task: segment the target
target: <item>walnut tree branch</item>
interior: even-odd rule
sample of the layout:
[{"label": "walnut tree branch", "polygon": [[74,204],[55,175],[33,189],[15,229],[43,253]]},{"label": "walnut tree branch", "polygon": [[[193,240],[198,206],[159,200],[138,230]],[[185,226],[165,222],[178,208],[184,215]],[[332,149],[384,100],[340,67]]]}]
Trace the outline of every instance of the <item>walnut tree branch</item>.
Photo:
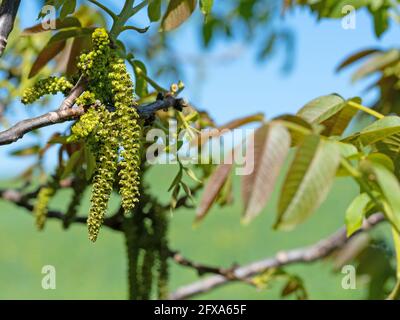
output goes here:
[{"label": "walnut tree branch", "polygon": [[[233,281],[240,279],[247,279],[253,276],[261,273],[268,269],[279,267],[296,263],[308,263],[325,258],[335,250],[346,244],[350,238],[346,237],[346,228],[342,227],[332,235],[310,246],[281,252],[274,257],[268,258],[254,262],[244,266],[236,268],[232,271],[232,276],[228,277],[222,273],[216,272],[212,272],[218,274],[179,288],[169,296],[169,299],[175,300],[186,299],[209,291]],[[367,231],[385,220],[383,214],[377,213],[365,220],[361,231]],[[219,271],[214,268],[207,271]]]},{"label": "walnut tree branch", "polygon": [[[33,206],[30,202],[30,195],[25,195],[17,190],[11,189],[5,190],[0,190],[0,198],[16,205],[19,207],[24,208],[31,214],[33,211]],[[120,219],[117,219],[119,215],[115,213],[115,215],[105,219],[103,225],[111,229],[120,231],[122,227]],[[47,214],[47,218],[60,220],[63,221],[65,220],[65,215],[61,212],[53,210],[49,210]],[[83,217],[75,217],[72,222],[80,224],[86,224],[87,220],[87,217]]]},{"label": "walnut tree branch", "polygon": [[14,23],[18,9],[20,4],[20,0],[3,0],[0,7],[0,57],[4,52],[5,48],[6,48],[9,35],[14,27]]},{"label": "walnut tree branch", "polygon": [[[47,113],[37,117],[20,121],[10,128],[1,132],[0,133],[0,145],[4,145],[12,143],[23,137],[27,133],[36,129],[75,119],[84,114],[85,109],[81,107],[71,107],[65,108],[66,102],[69,106],[73,105],[76,98],[71,98],[71,94],[74,96],[80,96],[76,93],[82,89],[76,85],[76,89],[71,91],[71,93],[63,102],[59,109]],[[141,118],[146,119],[150,118],[156,111],[163,109],[174,108],[179,109],[186,106],[184,99],[178,98],[171,96],[166,96],[166,97],[149,104],[138,106],[138,112]]]}]

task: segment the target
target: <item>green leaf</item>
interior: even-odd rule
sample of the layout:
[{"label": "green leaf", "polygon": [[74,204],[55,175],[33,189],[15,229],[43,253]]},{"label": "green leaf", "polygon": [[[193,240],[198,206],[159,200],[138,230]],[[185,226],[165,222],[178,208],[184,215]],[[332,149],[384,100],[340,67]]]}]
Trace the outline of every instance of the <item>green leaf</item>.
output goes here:
[{"label": "green leaf", "polygon": [[358,154],[358,150],[357,149],[354,145],[346,143],[340,142],[341,141],[336,141],[335,143],[339,148],[340,153],[342,157],[347,158],[353,157],[357,155]]},{"label": "green leaf", "polygon": [[148,16],[151,22],[155,22],[159,20],[161,16],[161,0],[151,0],[148,6]]},{"label": "green leaf", "polygon": [[329,94],[331,95],[322,96],[315,99],[308,103],[302,108],[298,111],[297,115],[307,121],[314,124],[318,124],[328,119],[343,109],[345,105],[345,100],[337,94]]},{"label": "green leaf", "polygon": [[371,162],[376,163],[377,163],[385,167],[390,171],[393,172],[395,168],[392,160],[388,155],[381,153],[375,152],[370,154],[365,158]]},{"label": "green leaf", "polygon": [[388,9],[384,7],[381,7],[380,9],[374,12],[373,11],[374,24],[374,28],[375,34],[379,39],[383,33],[388,29],[389,25],[389,16]]},{"label": "green leaf", "polygon": [[326,141],[315,135],[311,135],[306,137],[296,152],[294,159],[290,167],[282,188],[278,206],[278,218],[275,227],[277,229],[290,230],[310,216],[320,205],[325,199],[335,177],[340,161],[340,150],[334,142]]},{"label": "green leaf", "polygon": [[[273,119],[278,121],[281,120],[287,122],[305,129],[306,132],[311,132],[314,130],[313,129],[312,125],[302,118],[298,116],[288,114],[284,114]],[[303,140],[304,138],[304,134],[298,130],[294,130],[289,127],[289,131],[291,136],[292,146],[296,146],[300,144]]]},{"label": "green leaf", "polygon": [[[358,111],[357,109],[352,107],[345,103],[341,109],[335,114],[321,123],[325,128],[322,133],[323,135],[328,136],[341,136],[346,129],[349,125],[351,121],[357,113]],[[347,101],[353,101],[358,103],[362,103],[360,98],[353,98]]]},{"label": "green leaf", "polygon": [[161,26],[163,31],[170,31],[178,27],[188,19],[192,14],[195,9],[197,4],[197,0],[171,0],[168,5],[167,10],[162,20]]},{"label": "green leaf", "polygon": [[25,148],[14,150],[14,151],[10,153],[12,156],[29,156],[38,154],[40,150],[41,149],[39,145],[32,145],[34,146],[23,147]]},{"label": "green leaf", "polygon": [[199,183],[203,183],[202,182],[190,168],[184,167],[183,167],[185,171],[189,178],[190,178],[194,181]]},{"label": "green leaf", "polygon": [[72,154],[67,163],[63,172],[61,176],[61,179],[65,179],[66,178],[74,171],[80,160],[83,152],[83,149],[76,151]]},{"label": "green leaf", "polygon": [[387,116],[383,118],[376,121],[359,132],[354,134],[343,140],[345,142],[356,143],[360,143],[365,146],[373,144],[386,138],[396,133],[400,132],[400,117],[396,116]]},{"label": "green leaf", "polygon": [[85,176],[87,181],[90,181],[96,169],[96,158],[90,150],[91,149],[87,146],[85,146],[84,150],[86,167]]},{"label": "green leaf", "polygon": [[347,231],[347,237],[350,237],[354,233],[359,230],[362,226],[363,220],[366,213],[366,210],[370,201],[371,201],[370,197],[366,193],[362,193],[355,198],[346,211],[345,220]]},{"label": "green leaf", "polygon": [[397,279],[400,279],[400,236],[399,232],[392,228],[392,233],[393,239],[396,255],[396,275]]},{"label": "green leaf", "polygon": [[212,9],[214,0],[200,0],[200,7],[201,11],[205,16],[206,17],[210,14]]},{"label": "green leaf", "polygon": [[[286,128],[282,125],[278,123],[271,123],[263,126],[256,130],[254,134],[254,145],[250,147],[246,154],[245,160],[246,164],[253,163],[254,168],[251,174],[243,176],[242,183],[242,194],[244,202],[244,210],[243,221],[248,222],[260,213],[269,199],[273,191],[276,187],[276,183],[280,170],[284,163],[289,151],[291,142],[290,135]],[[254,152],[250,149],[254,146]]]},{"label": "green leaf", "polygon": [[397,179],[392,172],[388,170],[385,166],[377,163],[369,162],[378,184],[388,204],[384,203],[385,212],[388,219],[398,232],[400,230],[400,185]]},{"label": "green leaf", "polygon": [[171,184],[169,188],[168,187],[168,192],[169,192],[175,187],[180,184],[181,180],[182,180],[183,172],[182,167],[180,167],[178,172]]},{"label": "green leaf", "polygon": [[148,84],[144,76],[142,75],[147,75],[147,70],[145,64],[139,60],[134,60],[136,61],[133,61],[134,66],[135,82],[135,90],[136,94],[140,97],[146,97],[148,94]]},{"label": "green leaf", "polygon": [[82,37],[90,35],[93,33],[94,28],[69,27],[71,28],[67,28],[63,29],[54,35],[52,37],[49,41],[49,44],[55,43],[60,41],[70,39],[68,38]]},{"label": "green leaf", "polygon": [[184,191],[191,201],[194,201],[190,187],[185,183],[181,181],[180,185],[181,185]]},{"label": "green leaf", "polygon": [[76,5],[76,0],[69,0],[65,2],[61,10],[60,14],[60,18],[62,19],[66,17],[67,15],[71,14],[75,11]]},{"label": "green leaf", "polygon": [[175,209],[178,201],[178,197],[180,192],[180,182],[178,185],[177,183],[173,189],[171,200],[171,202],[170,204],[172,209]]}]

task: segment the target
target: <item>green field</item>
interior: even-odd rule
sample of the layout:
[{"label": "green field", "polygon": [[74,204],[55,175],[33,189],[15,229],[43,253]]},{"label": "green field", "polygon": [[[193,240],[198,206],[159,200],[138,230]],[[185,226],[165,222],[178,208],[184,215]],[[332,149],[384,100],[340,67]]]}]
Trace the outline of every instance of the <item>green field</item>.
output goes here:
[{"label": "green field", "polygon": [[[118,233],[104,229],[97,243],[93,244],[88,241],[85,226],[76,224],[68,231],[63,230],[59,221],[49,221],[44,231],[39,233],[35,228],[32,217],[23,209],[19,209],[13,205],[0,202],[0,299],[125,299],[127,295],[125,250],[123,237]],[[191,259],[213,265],[231,266],[233,262],[242,264],[273,255],[279,250],[308,245],[329,234],[343,224],[344,210],[357,192],[357,186],[346,180],[341,179],[337,181],[329,198],[312,218],[291,233],[273,231],[271,227],[274,220],[276,199],[264,210],[263,214],[247,226],[240,225],[240,187],[235,183],[235,205],[221,209],[216,206],[198,228],[192,228],[194,211],[185,209],[177,211],[171,217],[172,222],[170,236],[172,247]],[[290,266],[286,270],[299,275],[304,279],[310,298],[337,299],[363,299],[366,295],[366,285],[358,284],[356,290],[345,290],[341,288],[342,273],[334,273],[328,260],[312,264]],[[219,288],[212,292],[198,297],[208,299],[278,299],[283,283],[277,282],[267,289],[259,290],[244,284],[235,283]],[[167,189],[176,168],[171,166],[167,168],[158,167],[151,170],[149,177],[153,183],[152,188],[163,199],[167,201],[168,197]],[[171,290],[198,278],[196,273],[185,268],[173,265],[171,269]],[[57,271],[57,288],[53,290],[44,290],[41,286],[41,270],[44,265],[54,265]],[[69,192],[62,192],[52,202],[53,207],[62,208],[69,196]],[[82,213],[87,212],[88,200],[81,209]],[[382,232],[381,226],[376,232]]]}]

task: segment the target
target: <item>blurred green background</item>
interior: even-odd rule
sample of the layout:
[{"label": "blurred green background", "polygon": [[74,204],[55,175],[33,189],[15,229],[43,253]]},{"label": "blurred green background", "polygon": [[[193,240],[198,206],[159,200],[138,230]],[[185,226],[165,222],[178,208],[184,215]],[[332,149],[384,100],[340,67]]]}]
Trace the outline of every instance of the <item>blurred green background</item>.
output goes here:
[{"label": "blurred green background", "polygon": [[[85,225],[73,225],[70,230],[64,232],[59,221],[49,220],[43,232],[37,231],[32,218],[28,212],[13,205],[0,202],[0,299],[125,299],[127,295],[125,246],[123,236],[116,232],[104,228],[98,241],[93,245],[87,238],[87,231]],[[194,210],[186,209],[178,210],[171,215],[170,239],[172,248],[179,251],[186,257],[202,263],[228,267],[235,263],[243,264],[273,255],[278,251],[311,244],[333,232],[343,224],[344,211],[357,192],[357,186],[350,181],[342,178],[337,181],[328,199],[312,218],[292,232],[278,232],[271,229],[274,220],[276,199],[272,199],[271,203],[260,216],[247,226],[240,225],[241,204],[239,200],[240,188],[237,180],[235,184],[235,204],[224,208],[214,207],[201,225],[193,229]],[[344,290],[341,286],[343,274],[334,271],[328,259],[317,263],[293,265],[284,269],[303,278],[310,299],[361,299],[366,297],[367,291],[366,283],[358,281],[356,290]],[[246,284],[234,283],[221,287],[207,294],[196,296],[205,299],[279,299],[284,282],[276,281],[267,289],[259,290]],[[153,182],[151,187],[163,200],[168,201],[168,185],[177,171],[174,165],[154,166],[147,177]],[[171,290],[198,279],[197,274],[193,271],[171,263]],[[44,290],[41,286],[42,277],[41,270],[44,265],[53,265],[56,269],[56,290]],[[52,208],[63,208],[68,201],[70,194],[62,191],[51,203]],[[88,207],[88,194],[80,212],[86,214]],[[380,226],[374,233],[383,234],[387,226]],[[11,184],[3,182],[0,187]]]}]

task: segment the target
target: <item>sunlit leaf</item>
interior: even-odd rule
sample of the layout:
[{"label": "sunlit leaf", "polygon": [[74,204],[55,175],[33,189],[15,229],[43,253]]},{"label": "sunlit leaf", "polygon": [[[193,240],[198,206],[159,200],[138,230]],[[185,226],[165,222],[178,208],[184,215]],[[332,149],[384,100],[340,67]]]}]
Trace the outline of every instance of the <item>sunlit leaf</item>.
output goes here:
[{"label": "sunlit leaf", "polygon": [[297,115],[302,118],[311,123],[321,123],[334,115],[343,109],[345,105],[345,100],[337,94],[332,94],[330,95],[322,96],[315,99],[308,103],[302,108],[298,111]]},{"label": "sunlit leaf", "polygon": [[148,16],[151,22],[155,22],[159,20],[161,16],[161,0],[150,0],[150,2],[148,6]]},{"label": "sunlit leaf", "polygon": [[281,191],[278,207],[278,217],[274,228],[288,230],[292,229],[311,215],[320,205],[325,199],[333,181],[340,162],[340,150],[334,142],[326,141],[315,135],[311,135],[306,137],[296,152],[294,159],[290,167]]},{"label": "sunlit leaf", "polygon": [[61,176],[61,179],[65,179],[66,178],[75,170],[78,164],[82,157],[82,151],[83,149],[76,151],[72,154],[67,163]]},{"label": "sunlit leaf", "polygon": [[[304,129],[306,133],[313,132],[313,128],[311,124],[302,118],[298,116],[288,114],[284,114],[273,119],[277,121],[281,120],[292,124],[296,126],[299,126],[299,128]],[[291,145],[293,146],[297,146],[303,141],[305,134],[299,131],[300,130],[293,129],[289,127],[288,129],[291,136]]]},{"label": "sunlit leaf", "polygon": [[365,64],[359,69],[356,71],[352,77],[353,82],[357,81],[379,70],[381,70],[392,63],[396,61],[400,58],[400,52],[394,49],[374,55],[371,59],[367,60]]},{"label": "sunlit leaf", "polygon": [[206,215],[213,204],[216,200],[219,194],[230,174],[232,168],[232,164],[220,164],[215,170],[209,179],[204,189],[203,195],[199,205],[196,212],[196,222],[201,221]]},{"label": "sunlit leaf", "polygon": [[207,17],[211,12],[213,5],[214,0],[200,0],[200,8],[202,13]]},{"label": "sunlit leaf", "polygon": [[385,212],[388,219],[395,228],[400,232],[400,196],[399,198],[400,190],[400,185],[397,179],[392,172],[388,170],[385,166],[377,163],[369,162],[371,166],[372,171],[376,178],[376,180],[384,196],[388,203],[384,203]]},{"label": "sunlit leaf", "polygon": [[366,213],[366,210],[370,201],[371,201],[370,197],[366,193],[362,193],[355,198],[350,205],[346,211],[345,219],[347,232],[347,236],[349,237],[355,232],[359,230],[362,226],[363,220]]},{"label": "sunlit leaf", "polygon": [[67,15],[71,14],[75,11],[76,5],[76,0],[68,0],[67,2],[66,0],[60,12],[60,18],[62,19],[66,17]]},{"label": "sunlit leaf", "polygon": [[253,163],[254,168],[251,174],[243,176],[242,183],[242,192],[244,203],[244,210],[243,221],[248,222],[261,212],[276,186],[276,181],[290,148],[290,135],[285,127],[277,123],[271,123],[263,126],[254,133],[254,151],[249,148],[246,153],[246,164]]},{"label": "sunlit leaf", "polygon": [[[339,136],[343,134],[343,133],[349,125],[351,121],[357,113],[359,111],[345,103],[341,109],[335,114],[321,123],[325,128],[322,133],[323,135],[330,136]],[[357,98],[349,99],[354,102],[361,103],[361,99]]]},{"label": "sunlit leaf", "polygon": [[32,146],[24,147],[20,149],[14,150],[14,151],[10,153],[12,156],[29,156],[38,154],[40,150],[40,146],[38,145],[34,145]]},{"label": "sunlit leaf", "polygon": [[383,140],[388,137],[396,133],[400,132],[400,117],[396,116],[387,116],[383,118],[376,121],[359,132],[356,133],[343,140],[345,142],[349,142],[354,143],[358,142],[365,146],[370,145],[379,141]]},{"label": "sunlit leaf", "polygon": [[192,14],[195,9],[197,4],[197,0],[171,0],[168,5],[167,10],[162,20],[161,26],[163,31],[170,31],[176,28],[186,21]]},{"label": "sunlit leaf", "polygon": [[362,50],[348,57],[342,62],[339,65],[336,70],[337,71],[339,71],[364,58],[370,55],[381,51],[380,49],[372,48],[373,49],[368,49]]},{"label": "sunlit leaf", "polygon": [[63,29],[54,35],[53,35],[49,41],[49,44],[55,43],[64,40],[77,37],[82,37],[86,36],[91,35],[94,29],[95,28],[93,28],[72,27],[70,28]]}]

